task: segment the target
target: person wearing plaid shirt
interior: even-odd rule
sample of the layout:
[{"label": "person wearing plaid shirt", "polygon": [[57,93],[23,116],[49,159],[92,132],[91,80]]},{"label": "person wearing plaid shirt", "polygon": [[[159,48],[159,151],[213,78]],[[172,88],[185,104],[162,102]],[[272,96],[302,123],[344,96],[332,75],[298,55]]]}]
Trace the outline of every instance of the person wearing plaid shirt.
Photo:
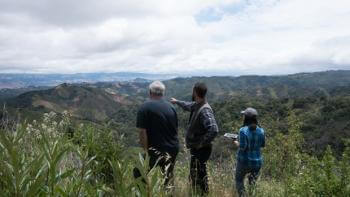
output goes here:
[{"label": "person wearing plaid shirt", "polygon": [[258,114],[256,110],[252,108],[248,108],[241,113],[244,115],[244,122],[243,126],[240,130],[239,135],[239,141],[233,141],[238,146],[237,159],[237,164],[235,177],[236,181],[236,188],[239,196],[243,196],[245,192],[244,185],[244,178],[248,173],[249,185],[255,185],[257,178],[263,162],[263,158],[261,152],[261,148],[265,146],[265,138],[264,129],[258,126],[257,116]]},{"label": "person wearing plaid shirt", "polygon": [[[186,145],[189,148],[198,148],[210,145],[214,138],[216,137],[219,130],[212,110],[210,107],[204,107],[199,113],[197,118],[198,118],[203,126],[205,131],[202,136],[198,136],[190,139],[190,136],[187,136]],[[191,122],[191,119],[194,120],[195,112],[199,110],[199,108],[203,106],[203,103],[190,102],[182,101],[177,101],[176,104],[178,105],[186,111],[192,112],[191,113],[189,122]]]},{"label": "person wearing plaid shirt", "polygon": [[190,180],[193,188],[199,187],[200,191],[202,195],[210,193],[209,192],[208,180],[206,164],[210,157],[212,150],[212,142],[217,135],[219,130],[212,109],[206,100],[205,95],[206,97],[207,88],[204,83],[196,83],[193,89],[193,102],[178,101],[174,98],[171,99],[171,102],[178,105],[186,111],[191,112],[189,120],[188,127],[186,133],[186,147],[190,149],[191,156],[190,171]]}]

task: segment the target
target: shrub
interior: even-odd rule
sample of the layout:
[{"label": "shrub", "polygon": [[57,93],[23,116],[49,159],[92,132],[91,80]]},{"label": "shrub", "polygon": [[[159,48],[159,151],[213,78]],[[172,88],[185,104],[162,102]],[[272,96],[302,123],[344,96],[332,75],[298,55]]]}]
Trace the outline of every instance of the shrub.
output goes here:
[{"label": "shrub", "polygon": [[[70,121],[69,114],[65,113],[61,118],[54,113],[44,114],[43,120],[30,123],[16,123],[11,127],[3,127],[0,131],[0,190],[2,196],[126,196],[161,196],[195,196],[190,190],[188,181],[189,167],[189,159],[187,150],[181,152],[178,157],[178,161],[175,168],[175,193],[163,187],[164,179],[159,168],[149,169],[148,158],[141,155],[139,149],[125,146],[122,138],[115,131],[96,125],[76,125]],[[337,159],[329,146],[322,157],[318,158],[307,154],[303,152],[303,138],[300,132],[301,121],[292,113],[288,117],[289,123],[288,132],[284,134],[277,132],[267,138],[264,153],[265,160],[261,176],[257,186],[252,192],[252,196],[350,196],[350,149],[349,142],[341,157]],[[220,163],[214,158],[208,164],[208,169],[210,185],[210,196],[234,196],[234,172],[235,160],[233,152],[230,157],[220,159]],[[135,179],[133,175],[133,170],[136,166],[140,170],[142,177]]]}]

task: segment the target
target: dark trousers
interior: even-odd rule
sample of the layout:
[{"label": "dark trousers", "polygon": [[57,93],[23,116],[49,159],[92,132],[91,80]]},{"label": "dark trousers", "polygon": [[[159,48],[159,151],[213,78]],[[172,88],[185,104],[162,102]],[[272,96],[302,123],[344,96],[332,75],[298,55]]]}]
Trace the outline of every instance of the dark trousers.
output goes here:
[{"label": "dark trousers", "polygon": [[199,192],[202,194],[208,194],[209,192],[208,180],[207,169],[207,161],[209,160],[212,150],[212,146],[209,146],[198,149],[191,149],[190,151],[191,155],[190,172],[190,181],[193,189],[194,188],[199,188],[200,190]]},{"label": "dark trousers", "polygon": [[[149,158],[149,165],[150,169],[149,170],[153,168],[154,167],[160,167],[161,170],[165,177],[165,181],[164,185],[167,186],[173,186],[173,172],[176,160],[176,157],[178,153],[178,151],[166,152],[161,152],[153,150],[149,150],[148,152]],[[141,173],[140,173],[139,169],[135,168],[134,169],[134,177],[136,178],[141,177]]]},{"label": "dark trousers", "polygon": [[253,167],[248,167],[245,165],[239,162],[237,162],[236,172],[235,174],[236,184],[236,188],[239,195],[240,196],[244,196],[245,194],[244,179],[247,174],[249,183],[250,186],[254,186],[258,177],[259,173],[261,167],[257,167],[251,168]]}]

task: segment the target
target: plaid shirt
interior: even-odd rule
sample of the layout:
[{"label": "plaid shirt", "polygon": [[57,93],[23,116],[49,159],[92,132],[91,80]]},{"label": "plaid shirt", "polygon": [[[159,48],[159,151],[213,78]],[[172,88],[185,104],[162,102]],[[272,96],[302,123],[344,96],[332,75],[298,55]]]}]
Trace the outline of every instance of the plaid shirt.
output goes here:
[{"label": "plaid shirt", "polygon": [[[200,120],[206,132],[206,134],[196,141],[198,142],[196,147],[200,147],[207,144],[210,144],[214,139],[217,135],[219,131],[218,126],[216,121],[212,110],[208,108],[204,108],[200,113],[198,117]],[[195,102],[191,102],[179,101],[175,103],[178,105],[186,111],[191,112],[191,116],[192,116],[194,111],[198,108],[198,104]]]},{"label": "plaid shirt", "polygon": [[258,127],[255,131],[251,131],[247,126],[240,128],[239,139],[239,148],[237,154],[237,161],[242,164],[248,167],[256,168],[261,167],[263,160],[260,148],[265,146],[265,138],[264,131],[262,128]]}]

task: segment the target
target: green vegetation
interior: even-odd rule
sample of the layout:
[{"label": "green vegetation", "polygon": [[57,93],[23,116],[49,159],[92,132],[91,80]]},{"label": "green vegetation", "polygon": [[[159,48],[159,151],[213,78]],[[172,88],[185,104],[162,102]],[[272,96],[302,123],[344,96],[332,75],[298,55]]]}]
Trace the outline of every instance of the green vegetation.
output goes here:
[{"label": "green vegetation", "polygon": [[69,117],[67,113],[62,119],[57,122],[57,117],[55,113],[50,113],[45,115],[42,121],[31,124],[19,124],[12,128],[2,128],[0,138],[0,152],[1,156],[0,167],[0,189],[3,196],[120,196],[137,196],[149,193],[164,192],[160,189],[162,181],[159,170],[155,169],[149,173],[150,179],[146,179],[149,185],[145,186],[140,180],[133,180],[131,176],[132,169],[136,164],[144,174],[148,168],[144,159],[137,160],[133,157],[135,154],[123,147],[122,140],[117,138],[118,134],[106,129],[97,129],[96,127],[81,125],[75,126],[73,137],[69,130],[71,125]]},{"label": "green vegetation", "polygon": [[[0,190],[3,196],[167,196],[170,191],[162,187],[163,181],[161,173],[158,168],[153,169],[148,173],[147,159],[145,160],[139,155],[140,149],[126,146],[123,138],[118,131],[87,125],[75,125],[67,113],[60,118],[54,113],[44,114],[43,120],[30,123],[19,123],[12,127],[3,127],[0,133]],[[265,162],[257,188],[250,188],[249,192],[253,196],[346,196],[350,195],[350,147],[346,148],[338,160],[334,157],[330,146],[321,158],[317,158],[303,151],[303,138],[300,132],[301,123],[293,111],[288,114],[288,123],[289,129],[287,133],[278,132],[273,136],[267,138],[267,146],[264,151]],[[235,191],[234,187],[233,172],[235,164],[235,150],[229,149],[229,155],[221,160],[213,158],[209,164],[210,196],[233,196]],[[189,169],[188,153],[185,148],[178,157],[175,172],[175,185],[174,196],[192,196],[187,180]],[[139,179],[134,179],[132,173],[133,167],[138,167],[145,178],[146,184]]]},{"label": "green vegetation", "polygon": [[[65,84],[47,90],[31,91],[9,99],[7,97],[11,92],[6,91],[6,106],[0,114],[0,190],[2,196],[167,196],[170,191],[163,188],[161,172],[157,168],[148,173],[148,162],[139,153],[137,131],[135,127],[135,119],[138,107],[147,97],[147,83],[138,82],[132,83],[124,82],[71,85]],[[265,161],[257,187],[249,189],[251,196],[350,196],[350,73],[345,71],[337,72],[330,72],[270,77],[249,76],[241,77],[180,78],[166,81],[167,95],[182,99],[190,99],[192,85],[198,81],[205,81],[210,88],[209,101],[214,109],[220,132],[214,143],[213,153],[209,164],[210,196],[231,196],[235,194],[233,174],[236,150],[232,148],[232,143],[220,136],[227,132],[237,132],[242,123],[240,111],[250,105],[258,110],[260,125],[266,129],[267,146],[264,150]],[[174,196],[192,196],[188,183],[189,151],[182,147],[179,153],[175,169],[175,185]],[[184,145],[184,129],[189,116],[179,109],[180,141]],[[146,180],[146,184],[133,178],[133,167],[138,167]]]},{"label": "green vegetation", "polygon": [[[205,81],[209,87],[209,101],[215,111],[219,124],[221,133],[237,131],[241,123],[239,112],[247,106],[254,106],[262,114],[261,125],[267,127],[268,131],[276,131],[284,133],[288,132],[287,121],[287,112],[293,109],[299,118],[303,120],[300,130],[305,139],[305,149],[311,153],[320,156],[326,149],[328,144],[339,157],[344,149],[343,138],[350,138],[350,123],[348,119],[350,115],[350,73],[346,71],[330,71],[328,72],[267,77],[263,76],[224,77],[205,77],[181,78],[165,81],[168,97],[174,97],[187,100],[191,98],[191,88],[196,81]],[[5,101],[6,109],[9,113],[11,118],[19,116],[23,119],[30,121],[41,118],[42,114],[52,111],[60,114],[64,111],[69,111],[75,121],[103,126],[108,125],[110,129],[117,128],[125,137],[126,145],[136,146],[135,139],[136,135],[134,126],[136,113],[139,105],[147,99],[147,83],[131,82],[83,84],[78,85],[64,84],[48,90],[31,91]],[[187,121],[187,115],[179,111],[180,125],[184,126]]]}]

